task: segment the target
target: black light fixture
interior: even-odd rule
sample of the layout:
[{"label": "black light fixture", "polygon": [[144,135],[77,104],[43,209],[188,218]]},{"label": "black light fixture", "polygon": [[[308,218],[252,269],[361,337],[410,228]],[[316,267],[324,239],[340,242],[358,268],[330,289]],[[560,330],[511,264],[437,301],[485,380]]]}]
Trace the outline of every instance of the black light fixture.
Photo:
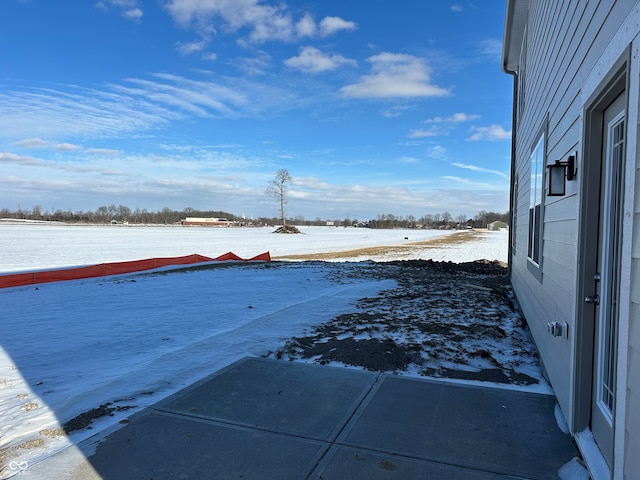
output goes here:
[{"label": "black light fixture", "polygon": [[566,161],[556,160],[554,164],[548,165],[549,172],[548,196],[564,196],[566,192],[566,181],[572,181],[575,179],[576,171],[576,160],[577,152],[569,156]]}]

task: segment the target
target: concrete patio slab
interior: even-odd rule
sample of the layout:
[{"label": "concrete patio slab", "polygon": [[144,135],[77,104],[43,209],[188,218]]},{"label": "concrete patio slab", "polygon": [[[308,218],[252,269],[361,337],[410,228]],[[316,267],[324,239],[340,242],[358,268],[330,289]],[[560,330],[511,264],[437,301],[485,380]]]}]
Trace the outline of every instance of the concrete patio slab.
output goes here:
[{"label": "concrete patio slab", "polygon": [[328,447],[321,442],[234,426],[224,425],[184,416],[177,416],[150,410],[137,417],[130,425],[116,432],[100,445],[89,461],[101,479],[160,479],[179,478],[202,479],[264,479],[268,478],[296,480],[307,477]]},{"label": "concrete patio slab", "polygon": [[460,385],[434,380],[410,379],[385,375],[365,404],[339,438],[337,442],[370,450],[386,452],[448,465],[455,465],[487,472],[533,479],[556,478],[559,469],[578,454],[571,437],[560,430],[554,416],[555,398],[549,395],[535,394],[501,388]]},{"label": "concrete patio slab", "polygon": [[333,439],[344,426],[376,381],[379,375],[375,373],[342,368],[311,368],[304,364],[253,358],[249,358],[235,364],[154,406],[155,409],[203,418],[325,440]]},{"label": "concrete patio slab", "polygon": [[413,458],[374,452],[367,450],[341,446],[334,446],[327,454],[311,478],[315,480],[343,480],[347,479],[392,480],[418,479],[441,480],[522,480],[522,477],[514,477],[434,462],[425,461]]},{"label": "concrete patio slab", "polygon": [[18,474],[18,478],[42,479],[55,477],[81,480],[138,478],[247,479],[454,479],[470,480],[545,479],[558,478],[558,470],[579,455],[571,437],[558,430],[554,416],[555,399],[551,396],[491,387],[477,387],[340,368],[254,358],[246,358],[130,417],[125,426],[102,437],[88,440]]}]

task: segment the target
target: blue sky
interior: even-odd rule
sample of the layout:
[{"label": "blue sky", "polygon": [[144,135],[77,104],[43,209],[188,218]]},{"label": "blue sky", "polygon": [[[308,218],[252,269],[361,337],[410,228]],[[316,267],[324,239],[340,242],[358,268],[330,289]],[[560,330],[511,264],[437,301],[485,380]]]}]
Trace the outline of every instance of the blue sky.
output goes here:
[{"label": "blue sky", "polygon": [[154,210],[163,208],[221,210],[249,216],[279,216],[278,203],[264,192],[278,169],[287,169],[293,179],[287,194],[287,217],[371,219],[384,214],[421,216],[430,212],[472,216],[481,210],[507,212],[512,81],[499,67],[505,4],[501,1],[451,2],[444,0],[371,0],[366,2],[337,0],[64,0],[3,0],[0,18],[0,207],[50,210],[91,210],[111,204]]}]

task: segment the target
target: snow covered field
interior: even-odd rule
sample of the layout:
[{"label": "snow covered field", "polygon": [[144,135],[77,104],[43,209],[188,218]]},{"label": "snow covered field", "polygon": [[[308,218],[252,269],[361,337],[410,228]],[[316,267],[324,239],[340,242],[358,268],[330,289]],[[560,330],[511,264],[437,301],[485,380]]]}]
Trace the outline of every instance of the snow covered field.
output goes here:
[{"label": "snow covered field", "polygon": [[[354,311],[357,300],[396,286],[395,281],[347,277],[336,278],[336,272],[351,267],[338,268],[320,264],[277,263],[236,265],[181,272],[90,279],[0,290],[2,337],[0,341],[0,478],[8,477],[81,440],[106,429],[136,411],[245,356],[262,355],[279,347],[289,338],[339,315]],[[319,228],[302,229],[307,235],[272,235],[272,229],[218,229],[163,227],[79,227],[0,225],[0,272],[197,253],[213,257],[231,250],[246,258],[268,250],[274,255],[345,250],[376,245],[395,245],[426,240],[448,232]],[[415,249],[417,258],[463,261],[485,258],[506,261],[507,233],[484,233],[454,248],[431,248],[427,257],[422,249]],[[101,406],[114,409],[113,416],[97,417],[91,426],[65,435],[60,427],[78,415]]]},{"label": "snow covered field", "polygon": [[[157,257],[169,257],[187,255],[195,253],[214,258],[231,250],[242,258],[250,258],[268,250],[273,257],[298,254],[332,252],[382,245],[406,245],[448,236],[456,232],[433,230],[377,230],[357,228],[307,227],[300,228],[304,235],[283,235],[273,234],[274,227],[254,228],[219,228],[166,226],[83,226],[0,223],[0,272],[30,270],[66,266],[74,266]],[[458,262],[482,259],[507,261],[507,232],[485,232],[482,247],[470,250],[463,246],[438,250],[411,249],[415,252],[409,258],[428,258]],[[384,260],[389,258],[379,257],[372,260]]]}]

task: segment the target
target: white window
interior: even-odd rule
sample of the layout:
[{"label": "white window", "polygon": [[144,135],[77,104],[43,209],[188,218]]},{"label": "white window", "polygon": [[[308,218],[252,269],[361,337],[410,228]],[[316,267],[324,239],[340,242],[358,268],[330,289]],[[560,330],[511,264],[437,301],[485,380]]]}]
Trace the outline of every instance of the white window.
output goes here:
[{"label": "white window", "polygon": [[528,251],[528,258],[535,264],[539,266],[541,262],[542,248],[542,228],[543,224],[542,217],[543,185],[543,177],[545,162],[545,136],[543,132],[530,156],[531,170],[530,202],[529,207],[529,228]]}]

